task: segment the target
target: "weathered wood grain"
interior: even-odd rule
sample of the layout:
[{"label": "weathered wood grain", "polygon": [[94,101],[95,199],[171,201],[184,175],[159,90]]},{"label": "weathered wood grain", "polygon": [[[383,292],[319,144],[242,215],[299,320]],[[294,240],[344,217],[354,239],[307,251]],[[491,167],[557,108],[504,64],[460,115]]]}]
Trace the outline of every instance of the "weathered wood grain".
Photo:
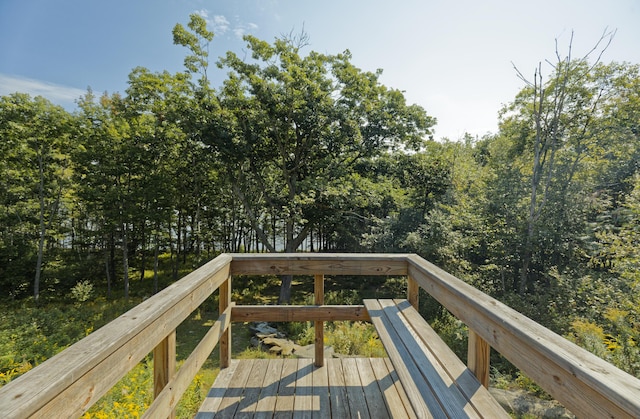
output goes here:
[{"label": "weathered wood grain", "polygon": [[369,316],[363,305],[332,305],[310,306],[280,305],[237,305],[233,308],[231,321],[238,322],[251,322],[268,321],[279,322],[302,321],[337,321],[341,320],[360,321],[369,321]]},{"label": "weathered wood grain", "polygon": [[[154,367],[153,371],[154,379],[154,399],[156,400],[163,390],[174,376],[176,371],[176,331],[174,330],[153,349],[153,363]],[[175,412],[173,408],[169,409],[168,407],[161,411],[169,411],[168,419],[175,419]]]},{"label": "weathered wood grain", "polygon": [[340,418],[345,418],[350,417],[350,413],[346,387],[342,367],[341,359],[326,359],[325,362],[328,372],[330,395],[330,404],[333,417]]},{"label": "weathered wood grain", "polygon": [[242,399],[234,416],[234,419],[253,419],[257,409],[257,405],[260,397],[262,387],[265,380],[265,376],[268,370],[269,360],[263,359],[257,359],[253,361],[253,365],[246,384]]},{"label": "weathered wood grain", "polygon": [[232,254],[232,262],[231,273],[235,275],[241,274],[254,275],[314,275],[318,274],[331,275],[407,275],[406,255],[400,254],[342,254],[320,253],[316,254],[294,253],[268,253],[266,254]]},{"label": "weathered wood grain", "polygon": [[274,414],[278,392],[280,382],[284,363],[284,359],[271,359],[269,361],[267,370],[262,385],[259,399],[257,403],[256,412],[254,419],[265,419],[272,418]]},{"label": "weathered wood grain", "polygon": [[283,366],[280,384],[274,412],[274,419],[288,419],[292,418],[294,406],[296,386],[297,366],[298,360],[286,360]]},{"label": "weathered wood grain", "polygon": [[328,368],[323,361],[323,366],[314,368],[312,382],[313,380],[312,419],[331,419],[331,408],[329,394],[330,388],[329,390]]},{"label": "weathered wood grain", "polygon": [[44,417],[79,417],[131,369],[200,305],[228,277],[230,256],[222,255],[173,284],[85,338],[0,389],[0,402],[4,418]]},{"label": "weathered wood grain", "polygon": [[411,408],[408,399],[402,397],[399,390],[405,393],[400,384],[391,364],[387,364],[388,358],[370,358],[370,363],[378,386],[382,394],[382,399],[385,404],[390,417],[397,418],[416,418],[415,414]]},{"label": "weathered wood grain", "polygon": [[216,413],[219,409],[221,403],[224,398],[226,391],[232,380],[236,369],[240,362],[239,360],[232,360],[232,361],[229,367],[221,370],[220,371],[201,406],[198,413],[196,414],[195,419],[213,419]]},{"label": "weathered wood grain", "polygon": [[630,375],[547,329],[530,319],[417,256],[409,256],[409,274],[431,295],[495,349],[559,401],[573,413],[580,417],[640,418],[640,380]]},{"label": "weathered wood grain", "polygon": [[391,413],[387,411],[387,407],[384,401],[384,395],[379,386],[370,359],[366,358],[354,358],[362,387],[366,404],[371,417],[373,418],[380,417],[391,417]]},{"label": "weathered wood grain", "polygon": [[228,307],[216,321],[196,347],[178,371],[156,397],[154,401],[145,413],[143,417],[148,418],[162,417],[162,412],[173,411],[177,405],[182,395],[186,390],[219,341],[225,330],[227,330],[230,324],[230,319],[231,307]]},{"label": "weathered wood grain", "polygon": [[[324,322],[316,320],[314,323],[314,340],[315,348],[314,365],[321,368],[324,364]],[[314,280],[314,305],[320,306],[324,304],[324,275],[320,274],[321,275],[315,275]]]},{"label": "weathered wood grain", "polygon": [[314,366],[311,359],[300,359],[298,362],[298,368],[296,376],[296,385],[293,418],[296,419],[312,419],[313,399],[313,377],[312,377]]},{"label": "weathered wood grain", "polygon": [[[640,380],[618,369],[415,255],[389,254],[247,254],[221,255],[69,348],[0,389],[0,402],[3,418],[42,417],[79,417],[144,357],[157,346],[209,296],[221,287],[221,306],[231,305],[231,284],[224,283],[233,274],[272,274],[317,275],[315,280],[321,275],[408,275],[407,298],[416,307],[420,287],[430,294],[471,329],[470,367],[485,381],[488,369],[487,356],[490,346],[498,351],[578,416],[619,417],[640,417]],[[332,307],[319,304],[311,307],[279,306],[251,306],[231,309],[231,321],[267,320],[272,321],[300,321],[365,320],[370,317],[362,306]],[[415,348],[399,344],[401,336],[397,332],[387,333],[385,339],[391,339],[398,348],[387,349],[392,359],[422,347],[420,341],[429,332],[410,311],[401,310],[397,317],[371,318],[374,322],[384,326],[397,321],[415,323],[409,334],[402,337],[415,340]],[[329,405],[339,413],[349,415],[349,401],[343,375],[335,375],[344,368],[342,362],[328,361],[326,372],[330,389]],[[451,373],[451,379],[467,398],[474,389],[476,379],[464,365],[458,377],[451,370],[456,361],[440,354],[439,343],[428,343],[428,347],[433,357]],[[172,409],[192,368],[196,367],[202,354],[196,353],[190,367],[170,378],[158,396],[161,400],[163,392],[170,392],[168,407]],[[412,398],[426,389],[399,386],[396,380],[395,386],[401,399]],[[158,368],[158,382],[167,381],[171,365]],[[295,388],[295,376],[281,380],[285,393]],[[229,364],[230,354],[221,338],[222,365]],[[289,402],[293,408],[294,393],[283,400],[280,413],[284,414]],[[412,373],[400,370],[391,372],[404,382]],[[157,355],[166,364],[172,356]],[[475,398],[470,403],[480,406],[484,401]],[[417,417],[427,417],[418,408]],[[322,360],[318,352],[315,360]],[[352,368],[348,360],[345,368]],[[165,407],[167,401],[158,401]]]},{"label": "weathered wood grain", "polygon": [[490,361],[490,345],[476,333],[471,328],[468,332],[468,351],[467,362],[469,370],[473,373],[480,383],[487,389],[489,385]]},{"label": "weathered wood grain", "polygon": [[[452,385],[456,386],[469,404],[464,406],[465,414],[472,417],[478,414],[488,418],[505,418],[509,417],[503,409],[462,362],[457,356],[428,324],[424,318],[405,300],[394,300],[395,307],[400,313],[402,322],[410,327],[413,332],[412,335],[422,349],[428,351],[427,356],[430,361],[436,365],[437,369],[441,375],[449,375],[442,377],[448,388]],[[458,394],[458,390],[448,392],[446,388],[440,388],[439,392],[446,398],[455,403],[466,403],[465,401],[452,399],[453,394]],[[469,407],[473,407],[476,412],[467,411]]]}]

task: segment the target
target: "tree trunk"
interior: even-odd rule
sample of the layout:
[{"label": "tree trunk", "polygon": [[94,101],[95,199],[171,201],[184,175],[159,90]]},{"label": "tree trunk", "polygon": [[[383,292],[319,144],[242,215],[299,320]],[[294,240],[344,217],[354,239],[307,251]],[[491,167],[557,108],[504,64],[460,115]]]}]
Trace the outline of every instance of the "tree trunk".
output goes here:
[{"label": "tree trunk", "polygon": [[142,221],[141,242],[141,251],[140,274],[140,281],[144,280],[146,268],[146,244],[147,240],[146,233],[146,222]]},{"label": "tree trunk", "polygon": [[40,289],[40,283],[45,237],[46,231],[44,219],[45,206],[44,199],[44,164],[42,155],[38,155],[39,175],[39,187],[38,191],[39,195],[39,237],[37,259],[35,276],[34,281],[34,299],[36,303],[38,302]]},{"label": "tree trunk", "polygon": [[[111,268],[111,272],[113,273],[113,277],[115,277],[115,266],[116,268],[115,261],[115,228],[112,228],[110,235],[109,254],[109,265],[108,269]],[[108,297],[110,298],[112,295],[112,286],[111,277],[108,277]]]},{"label": "tree trunk", "polygon": [[123,267],[124,273],[123,271],[124,287],[124,296],[127,301],[129,298],[129,278],[128,271],[129,267],[128,258],[128,244],[127,223],[122,223],[122,236],[123,244],[122,242],[123,263]]},{"label": "tree trunk", "polygon": [[158,291],[158,270],[159,248],[159,240],[157,235],[156,234],[155,241],[154,257],[153,272],[153,281],[154,293],[155,295]]},{"label": "tree trunk", "polygon": [[109,253],[108,248],[105,248],[105,271],[107,283],[107,298],[111,298],[111,283],[110,262]]}]

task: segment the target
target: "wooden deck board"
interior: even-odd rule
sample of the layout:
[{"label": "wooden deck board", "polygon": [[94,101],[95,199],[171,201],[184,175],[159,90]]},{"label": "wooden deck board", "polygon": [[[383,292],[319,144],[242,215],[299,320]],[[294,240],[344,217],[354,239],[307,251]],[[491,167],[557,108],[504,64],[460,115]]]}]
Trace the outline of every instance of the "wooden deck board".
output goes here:
[{"label": "wooden deck board", "polygon": [[384,402],[384,395],[381,390],[370,360],[366,358],[355,358],[356,363],[364,393],[364,397],[371,417],[376,417],[387,410],[386,404]]},{"label": "wooden deck board", "polygon": [[312,417],[314,419],[331,419],[331,408],[329,394],[329,384],[328,369],[325,363],[322,367],[315,368],[313,374],[313,401],[312,410],[313,408]]},{"label": "wooden deck board", "polygon": [[273,359],[268,361],[268,368],[263,381],[259,400],[258,401],[254,418],[257,419],[263,419],[272,418],[275,410],[277,396],[283,369],[284,361],[283,359]]},{"label": "wooden deck board", "polygon": [[355,358],[346,358],[342,360],[342,364],[344,373],[345,384],[347,391],[347,395],[351,417],[366,419],[371,417],[366,402],[362,384],[360,380],[357,364]]},{"label": "wooden deck board", "polygon": [[315,367],[310,359],[233,360],[230,367],[220,372],[201,407],[196,419],[204,419],[225,417],[262,418],[346,418],[352,417],[393,418],[417,417],[403,396],[404,391],[390,363],[383,358],[347,358],[343,359],[326,359],[324,367]]}]

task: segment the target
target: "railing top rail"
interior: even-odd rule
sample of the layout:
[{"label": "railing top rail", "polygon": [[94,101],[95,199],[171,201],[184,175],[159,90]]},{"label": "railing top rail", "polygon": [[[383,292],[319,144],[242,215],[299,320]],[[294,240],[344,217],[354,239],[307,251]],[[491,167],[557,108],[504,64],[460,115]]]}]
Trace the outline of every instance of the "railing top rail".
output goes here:
[{"label": "railing top rail", "polygon": [[418,256],[408,256],[410,265],[409,274],[432,296],[490,345],[578,416],[615,417],[638,417],[640,413],[640,380],[621,370],[516,311]]},{"label": "railing top rail", "polygon": [[407,275],[407,254],[379,254],[345,253],[262,253],[258,254],[231,254],[232,259],[231,274],[266,275],[270,274],[279,275],[312,275],[316,274],[337,275]]},{"label": "railing top rail", "polygon": [[640,417],[640,380],[622,371],[416,255],[407,254],[291,253],[271,253],[267,254],[223,254],[64,351],[0,389],[0,404],[6,417],[26,417],[37,411],[45,416],[60,411],[69,412],[64,416],[79,416],[85,407],[93,403],[186,318],[232,274],[269,275],[407,275],[482,338],[577,415],[612,417]]},{"label": "railing top rail", "polygon": [[0,401],[3,417],[28,417],[38,410],[42,417],[67,416],[80,416],[86,406],[90,406],[109,389],[185,319],[227,278],[231,259],[230,255],[221,255],[211,261],[109,323],[0,389]]}]

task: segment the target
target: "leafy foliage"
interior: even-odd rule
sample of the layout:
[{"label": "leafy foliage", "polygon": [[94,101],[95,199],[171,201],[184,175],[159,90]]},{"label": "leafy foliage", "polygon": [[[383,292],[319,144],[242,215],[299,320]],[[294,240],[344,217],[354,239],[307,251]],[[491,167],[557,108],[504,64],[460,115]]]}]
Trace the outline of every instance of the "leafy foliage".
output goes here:
[{"label": "leafy foliage", "polygon": [[[0,381],[4,384],[103,324],[115,305],[125,309],[221,252],[270,251],[415,252],[630,373],[640,377],[640,251],[640,66],[627,63],[590,63],[588,58],[559,57],[543,80],[542,67],[501,112],[498,132],[484,137],[434,141],[430,136],[435,120],[418,106],[407,104],[403,92],[381,85],[381,71],[367,72],[354,66],[350,51],[332,55],[306,50],[307,34],[277,38],[271,43],[248,36],[246,60],[229,51],[217,64],[228,75],[221,86],[210,86],[208,45],[215,40],[202,17],[193,14],[187,26],[175,25],[173,42],[189,49],[182,73],[153,72],[141,67],[132,70],[125,94],[94,95],[90,89],[78,102],[79,110],[72,114],[42,98],[18,93],[0,98],[0,296],[7,309],[0,313]],[[328,339],[346,353],[377,354],[380,346],[369,328],[357,323],[337,323],[327,330]],[[327,300],[358,302],[362,297],[398,291],[399,281],[361,280],[351,291],[343,288],[352,279],[327,278]],[[420,308],[459,355],[465,354],[466,329],[426,297]],[[276,300],[266,294],[278,286],[278,279],[247,279],[232,297],[239,302],[262,304]],[[139,399],[105,404],[91,414],[135,415],[134,409],[149,402],[143,390]],[[148,367],[142,364],[118,386],[121,393],[148,386]],[[500,373],[536,390],[500,358]],[[303,339],[311,337],[307,324],[290,326]],[[288,301],[291,279],[284,279],[279,300]],[[193,390],[191,404],[198,404],[198,390]],[[131,300],[128,304],[115,299],[121,295]]]}]

